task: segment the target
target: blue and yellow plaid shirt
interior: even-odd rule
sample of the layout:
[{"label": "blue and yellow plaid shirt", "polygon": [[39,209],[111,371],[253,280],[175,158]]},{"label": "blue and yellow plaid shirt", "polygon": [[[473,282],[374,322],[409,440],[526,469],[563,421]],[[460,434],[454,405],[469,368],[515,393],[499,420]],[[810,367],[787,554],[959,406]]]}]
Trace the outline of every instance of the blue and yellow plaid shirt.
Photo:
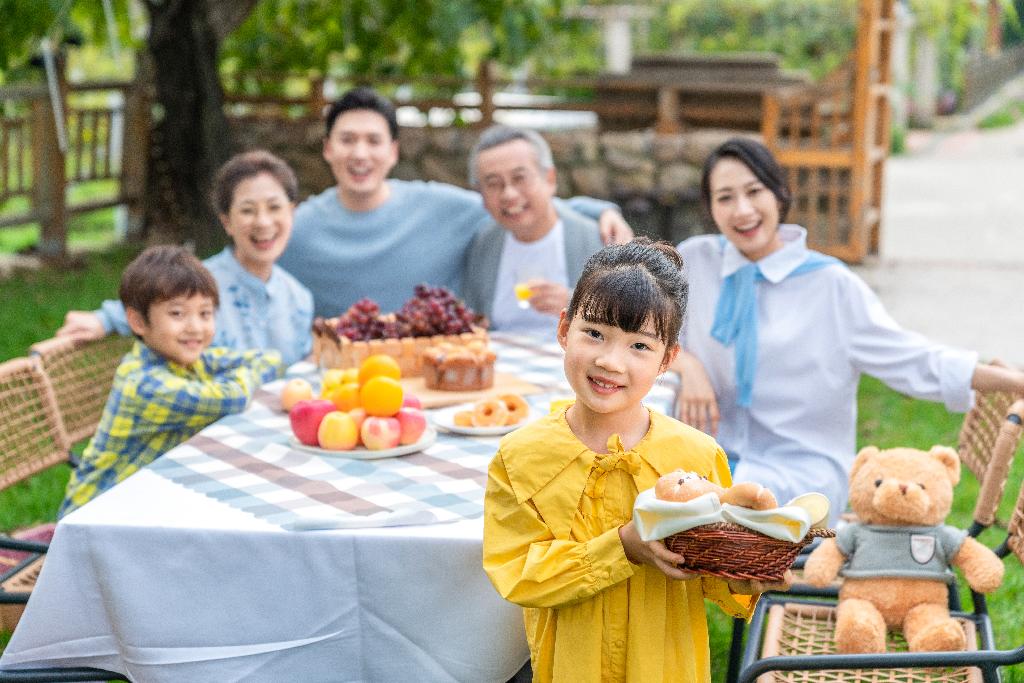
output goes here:
[{"label": "blue and yellow plaid shirt", "polygon": [[273,351],[236,351],[225,348],[207,348],[194,364],[185,366],[166,360],[140,341],[123,359],[116,372],[112,388],[96,433],[82,454],[81,462],[72,474],[58,516],[62,517],[114,485],[223,416],[241,412],[256,389],[262,384],[278,377],[282,369],[280,353]]}]

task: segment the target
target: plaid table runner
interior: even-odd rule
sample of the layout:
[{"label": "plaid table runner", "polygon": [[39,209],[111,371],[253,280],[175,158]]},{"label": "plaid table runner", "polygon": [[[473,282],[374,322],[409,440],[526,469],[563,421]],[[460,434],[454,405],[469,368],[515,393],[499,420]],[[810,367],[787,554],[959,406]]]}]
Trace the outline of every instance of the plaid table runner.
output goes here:
[{"label": "plaid table runner", "polygon": [[[280,411],[278,397],[283,380],[261,387],[244,413],[226,417],[154,461],[148,469],[187,488],[284,528],[348,528],[446,522],[482,517],[486,470],[497,448],[499,437],[471,437],[440,432],[436,442],[425,451],[399,457],[365,461],[336,456],[324,456],[290,448],[291,432],[287,415]],[[526,397],[535,409],[546,413],[550,400],[573,395],[562,373],[562,353],[557,344],[540,344],[528,338],[492,334],[492,344],[498,355],[497,368],[544,388],[546,392]],[[678,377],[666,374],[650,392],[646,403],[661,412],[671,411],[678,388]],[[310,368],[306,376],[315,381],[317,373]]]}]

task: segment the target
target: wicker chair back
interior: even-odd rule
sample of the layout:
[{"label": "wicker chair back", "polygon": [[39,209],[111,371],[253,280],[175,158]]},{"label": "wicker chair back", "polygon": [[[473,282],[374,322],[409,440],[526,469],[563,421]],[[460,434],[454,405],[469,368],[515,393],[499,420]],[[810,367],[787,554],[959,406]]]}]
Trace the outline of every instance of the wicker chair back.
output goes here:
[{"label": "wicker chair back", "polygon": [[61,417],[70,443],[74,444],[91,436],[96,430],[110,391],[115,371],[124,355],[131,348],[133,338],[109,335],[99,340],[83,342],[59,336],[30,346],[30,353],[38,358],[52,385]]}]

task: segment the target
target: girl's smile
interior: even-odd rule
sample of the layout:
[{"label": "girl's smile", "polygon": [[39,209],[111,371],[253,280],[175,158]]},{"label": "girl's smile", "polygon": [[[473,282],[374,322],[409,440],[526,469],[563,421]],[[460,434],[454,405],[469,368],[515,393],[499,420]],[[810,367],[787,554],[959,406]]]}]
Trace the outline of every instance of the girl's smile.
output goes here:
[{"label": "girl's smile", "polygon": [[582,441],[596,451],[602,452],[609,436],[618,432],[628,448],[646,433],[650,417],[641,402],[653,385],[658,375],[665,370],[675,354],[676,346],[666,354],[666,345],[657,335],[650,321],[636,332],[628,332],[614,325],[588,321],[578,315],[570,322],[564,312],[559,323],[558,338],[565,352],[565,374],[576,395],[576,402],[567,416],[572,429]]}]

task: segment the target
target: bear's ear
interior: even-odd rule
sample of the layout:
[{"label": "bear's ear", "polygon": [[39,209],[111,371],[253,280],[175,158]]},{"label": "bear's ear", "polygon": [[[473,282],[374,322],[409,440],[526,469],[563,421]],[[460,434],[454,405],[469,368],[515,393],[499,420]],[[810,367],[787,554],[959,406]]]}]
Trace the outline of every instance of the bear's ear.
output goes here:
[{"label": "bear's ear", "polygon": [[858,453],[855,459],[850,472],[849,478],[852,482],[859,469],[871,459],[879,454],[880,450],[875,446],[864,446]]},{"label": "bear's ear", "polygon": [[946,446],[936,445],[930,449],[929,454],[937,460],[945,469],[952,485],[956,485],[959,482],[961,469],[959,457],[956,451]]}]

